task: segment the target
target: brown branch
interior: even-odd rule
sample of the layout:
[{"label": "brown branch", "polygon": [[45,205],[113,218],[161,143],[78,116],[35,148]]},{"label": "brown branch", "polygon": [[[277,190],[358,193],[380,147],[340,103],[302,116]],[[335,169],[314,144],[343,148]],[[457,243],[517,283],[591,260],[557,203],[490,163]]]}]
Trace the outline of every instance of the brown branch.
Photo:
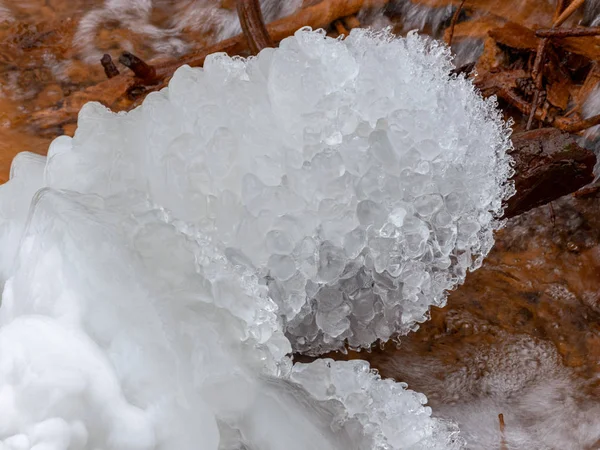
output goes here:
[{"label": "brown branch", "polygon": [[342,20],[337,20],[333,22],[333,24],[337,33],[340,35],[348,36],[349,32]]},{"label": "brown branch", "polygon": [[557,3],[552,22],[555,23],[556,21],[560,16],[563,11],[564,11],[565,3],[566,0],[557,0]]},{"label": "brown branch", "polygon": [[368,8],[381,8],[387,4],[389,0],[324,0],[317,4],[303,9],[293,15],[274,22],[267,27],[269,31],[270,36],[277,42],[292,34],[298,29],[304,26],[309,26],[314,29],[327,27],[334,21],[339,18],[355,15],[363,9]]},{"label": "brown branch", "polygon": [[260,5],[259,0],[237,0],[237,9],[239,20],[250,50],[253,55],[257,54],[263,49],[269,47],[274,47],[274,44],[270,37],[265,24]]},{"label": "brown branch", "polygon": [[541,94],[540,96],[541,90],[536,80],[534,95],[529,115],[526,126],[526,130],[530,130],[532,126],[534,118],[536,117],[536,112],[538,111],[538,107],[540,102]]},{"label": "brown branch", "polygon": [[[581,120],[576,120],[574,121],[563,118],[557,118],[557,124],[560,124],[560,129],[567,132],[574,133],[579,132],[600,124],[600,114]],[[558,120],[559,119],[565,119],[563,120]]]},{"label": "brown branch", "polygon": [[[540,99],[540,90],[541,92],[543,82],[542,67],[544,59],[546,46],[548,45],[548,37],[544,37],[539,41],[536,57],[532,71],[532,78],[535,82],[536,88],[531,110],[527,123],[526,130],[530,130],[538,108]],[[558,14],[564,5],[564,2],[558,2],[557,5],[555,15],[559,15],[557,19],[553,21],[552,28],[559,27],[563,23],[583,4],[585,0],[574,0],[562,13]]]},{"label": "brown branch", "polygon": [[[122,110],[136,106],[130,102],[128,92],[135,86],[139,85],[140,80],[131,74],[123,73],[119,75],[77,92],[69,96],[60,105],[32,113],[30,124],[38,130],[54,128],[64,124],[76,122],[78,112],[85,103],[92,101],[99,101],[108,106]],[[324,0],[317,4],[300,10],[294,14],[271,23],[267,27],[268,32],[274,42],[278,42],[291,35],[301,27],[308,26],[314,29],[327,27],[336,19],[357,14],[362,8],[377,8],[385,6],[388,0]],[[244,35],[241,34],[184,56],[177,60],[168,63],[152,64],[156,71],[157,82],[145,90],[145,94],[164,87],[176,69],[185,64],[195,67],[202,66],[206,57],[212,53],[225,52],[230,55],[239,55],[248,49],[248,44]],[[140,101],[142,96],[135,100]]]},{"label": "brown branch", "polygon": [[461,1],[457,8],[452,17],[451,22],[449,29],[448,42],[448,46],[451,46],[455,27],[463,7],[466,1],[467,0],[461,0]]},{"label": "brown branch", "polygon": [[600,35],[600,27],[578,27],[576,28],[559,28],[539,29],[535,31],[535,36],[542,38],[561,38],[572,37],[595,36]]},{"label": "brown branch", "polygon": [[100,61],[104,69],[106,75],[109,79],[114,77],[118,75],[120,73],[109,54],[104,54]]},{"label": "brown branch", "polygon": [[157,75],[156,70],[154,66],[148,64],[138,57],[134,55],[129,52],[123,52],[119,58],[119,62],[129,68],[135,75],[138,78],[147,84],[154,84],[157,80]]},{"label": "brown branch", "polygon": [[[535,113],[535,118],[541,122],[554,127],[564,132],[572,133],[576,133],[597,125],[600,125],[600,115],[596,115],[584,120],[575,120],[568,118],[565,116],[545,116],[543,111],[537,110]],[[524,114],[531,114],[532,106],[510,89],[500,89],[496,91],[497,95],[518,109]]]},{"label": "brown branch", "polygon": [[554,128],[544,128],[517,134],[512,138],[514,149],[511,154],[515,162],[515,169],[516,173],[513,179],[515,183],[516,194],[507,201],[504,217],[509,218],[516,216],[536,207],[541,206],[577,190],[594,180],[593,168],[596,162],[596,158],[593,152],[579,146],[571,135]]},{"label": "brown branch", "polygon": [[535,83],[535,94],[527,124],[526,129],[527,130],[531,129],[532,123],[539,105],[540,93],[542,86],[542,66],[545,54],[545,50],[548,43],[548,39],[543,37],[539,42],[531,76]]},{"label": "brown branch", "polygon": [[[596,183],[592,183],[592,184],[581,189],[577,191],[573,194],[573,197],[578,198],[587,198],[596,196],[600,191],[600,184]],[[600,440],[598,440],[597,445],[591,448],[595,449],[600,448]]]},{"label": "brown branch", "polygon": [[558,27],[564,23],[580,6],[584,4],[585,0],[574,0],[560,15],[553,23],[553,27]]}]

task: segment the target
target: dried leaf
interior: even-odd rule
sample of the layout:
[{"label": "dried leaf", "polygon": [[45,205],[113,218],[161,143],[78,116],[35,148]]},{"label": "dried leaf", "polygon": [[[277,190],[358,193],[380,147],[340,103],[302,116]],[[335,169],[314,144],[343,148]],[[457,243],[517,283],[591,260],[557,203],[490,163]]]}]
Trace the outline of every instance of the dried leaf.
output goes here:
[{"label": "dried leaf", "polygon": [[[454,28],[453,42],[457,41],[464,38],[478,38],[483,39],[488,36],[488,31],[492,28],[497,28],[502,26],[506,22],[499,17],[486,15],[484,16],[458,23]],[[448,43],[449,33],[449,28],[447,28],[444,35],[444,41]]]},{"label": "dried leaf", "polygon": [[[532,26],[535,24],[546,24],[550,27],[554,11],[554,7],[551,2],[535,0],[468,0],[463,8],[467,9],[487,13],[524,26]],[[438,8],[446,7],[450,4],[457,6],[460,4],[460,0],[421,0],[412,2],[420,5]],[[575,13],[574,18],[581,18],[580,13]]]},{"label": "dried leaf", "polygon": [[528,76],[529,74],[523,70],[520,69],[516,70],[505,70],[493,72],[480,72],[475,79],[475,85],[481,90],[483,95],[487,97],[488,96],[497,94],[499,90],[511,90],[517,88],[517,80]]},{"label": "dried leaf", "polygon": [[600,37],[596,36],[590,36],[586,37],[573,37],[561,39],[554,39],[554,45],[561,47],[566,50],[573,53],[584,56],[592,60],[600,61]]},{"label": "dried leaf", "polygon": [[570,96],[570,85],[569,80],[565,79],[561,79],[563,80],[554,83],[549,86],[547,90],[547,99],[549,103],[561,109],[562,110],[566,110]]},{"label": "dried leaf", "polygon": [[488,36],[484,40],[484,46],[483,51],[476,65],[477,70],[484,72],[488,72],[500,66],[503,62],[503,53],[498,47],[495,40]]},{"label": "dried leaf", "polygon": [[497,41],[497,43],[513,48],[523,50],[529,50],[534,51],[538,45],[538,39],[535,35],[535,32],[531,29],[513,22],[507,22],[503,27],[490,30],[489,35]]}]

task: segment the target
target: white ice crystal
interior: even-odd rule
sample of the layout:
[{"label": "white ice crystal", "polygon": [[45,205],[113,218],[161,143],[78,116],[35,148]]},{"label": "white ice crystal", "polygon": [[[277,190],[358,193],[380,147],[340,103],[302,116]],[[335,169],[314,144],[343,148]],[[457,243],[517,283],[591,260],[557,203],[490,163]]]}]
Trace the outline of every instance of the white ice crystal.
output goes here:
[{"label": "white ice crystal", "polygon": [[413,35],[394,41],[389,35],[355,31],[345,41],[330,39],[319,32],[302,31],[249,61],[217,54],[208,58],[203,69],[179,68],[167,89],[148,95],[142,107],[128,114],[114,114],[98,104],[89,104],[81,110],[76,137],[57,140],[50,149],[47,182],[53,187],[107,196],[138,188],[177,219],[201,228],[225,246],[228,259],[251,269],[268,284],[270,295],[278,306],[294,350],[319,353],[340,348],[346,339],[351,347],[366,347],[378,338],[384,342],[396,333],[405,334],[425,319],[429,306],[445,304],[445,291],[462,282],[468,268],[477,268],[493,244],[494,217],[508,191],[505,182],[509,175],[508,134],[492,102],[485,102],[467,79],[450,77],[451,62],[446,48]]},{"label": "white ice crystal", "polygon": [[461,448],[453,426],[433,418],[423,396],[405,389],[405,385],[377,377],[364,362],[323,361],[291,367],[291,350],[315,354],[344,346],[368,347],[375,341],[406,333],[426,318],[429,306],[445,304],[445,291],[463,280],[467,269],[476,268],[490,248],[502,201],[511,193],[508,132],[492,102],[481,99],[469,81],[452,75],[448,49],[411,33],[405,40],[355,29],[346,40],[327,39],[322,32],[305,30],[248,60],[219,54],[208,57],[203,69],[179,68],[166,89],[149,95],[138,109],[118,115],[93,102],[81,109],[75,138],[61,137],[53,141],[46,158],[24,153],[15,159],[10,182],[0,187],[0,281],[4,286],[0,316],[0,450],[153,449],[346,449]]}]

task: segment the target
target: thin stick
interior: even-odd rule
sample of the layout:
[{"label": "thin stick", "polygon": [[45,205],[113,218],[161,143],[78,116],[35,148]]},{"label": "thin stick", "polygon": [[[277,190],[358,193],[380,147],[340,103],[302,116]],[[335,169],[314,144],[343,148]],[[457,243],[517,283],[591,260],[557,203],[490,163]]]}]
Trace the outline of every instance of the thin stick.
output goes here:
[{"label": "thin stick", "polygon": [[557,4],[553,18],[552,23],[556,22],[562,12],[563,12],[564,8],[565,4],[564,6],[566,0],[558,0],[557,3]]},{"label": "thin stick", "polygon": [[467,0],[461,0],[461,3],[460,3],[451,20],[450,28],[449,32],[448,41],[448,45],[451,46],[455,27],[462,9],[466,1]]},{"label": "thin stick", "polygon": [[564,120],[561,124],[560,129],[567,132],[574,133],[587,129],[600,124],[600,114],[599,114],[583,120],[568,122]]},{"label": "thin stick", "polygon": [[535,33],[537,37],[544,38],[557,38],[574,37],[593,36],[600,35],[600,27],[579,27],[577,28],[560,28],[538,29]]},{"label": "thin stick", "polygon": [[135,76],[148,83],[151,83],[157,80],[156,70],[154,66],[150,65],[145,62],[140,58],[133,54],[129,52],[123,52],[119,58],[119,62],[120,62],[134,72]]},{"label": "thin stick", "polygon": [[584,4],[585,0],[574,0],[560,15],[553,23],[553,27],[558,27],[564,23],[580,6]]},{"label": "thin stick", "polygon": [[530,130],[533,123],[540,98],[540,92],[542,85],[542,72],[541,68],[544,57],[546,46],[548,42],[548,38],[542,38],[539,42],[535,61],[532,70],[532,78],[535,82],[536,88],[530,114],[528,120],[526,130]]},{"label": "thin stick", "polygon": [[[539,110],[534,113],[537,120],[544,122],[566,132],[575,133],[600,124],[600,114],[583,120],[575,120],[566,118],[565,116],[551,117],[544,118],[544,112]],[[496,94],[518,109],[524,114],[531,114],[533,108],[528,103],[517,95],[510,89],[499,89]]]},{"label": "thin stick", "polygon": [[[541,70],[546,47],[548,43],[548,38],[545,37],[540,40],[537,51],[536,58],[532,71],[532,78],[536,84],[536,91],[533,102],[530,115],[528,119],[526,130],[531,128],[537,110],[540,97],[540,91],[542,87],[542,75]],[[558,27],[563,23],[583,4],[585,0],[574,0],[559,16],[553,23],[552,28]],[[557,13],[564,5],[564,2],[559,2],[556,9]]]},{"label": "thin stick", "polygon": [[[294,34],[295,31],[304,26],[309,26],[314,29],[326,28],[334,21],[340,18],[354,15],[365,8],[383,8],[389,0],[323,0],[317,4],[298,10],[295,14],[267,24],[267,32],[274,42],[278,42]],[[228,39],[184,56],[174,63],[170,62],[163,66],[156,65],[164,73],[170,75],[180,65],[187,64],[193,67],[202,66],[207,55],[219,52],[225,52],[231,55],[238,54],[247,49],[247,41],[243,34]]]},{"label": "thin stick", "polygon": [[[90,101],[101,101],[105,104],[112,105],[124,96],[132,86],[139,84],[139,80],[128,73],[121,74],[84,89],[66,98],[60,106],[55,106],[31,113],[30,124],[37,129],[46,129],[60,125],[76,122],[78,112],[84,104]],[[278,42],[292,35],[295,31],[304,26],[309,26],[315,29],[328,27],[334,20],[344,17],[355,15],[364,8],[377,8],[384,7],[388,0],[323,0],[317,4],[301,9],[292,15],[270,23],[267,27],[269,35],[274,41]],[[185,64],[195,67],[202,66],[207,56],[213,53],[225,52],[231,55],[237,55],[247,50],[248,46],[245,36],[241,34],[210,46],[202,48],[183,56],[175,61],[164,62],[155,64],[157,76],[162,82],[147,89],[146,93],[151,92],[164,86],[177,68]]]},{"label": "thin stick", "polygon": [[337,20],[333,22],[333,24],[337,33],[340,35],[348,36],[349,32],[342,21],[343,20]]},{"label": "thin stick", "polygon": [[527,132],[531,129],[536,113],[537,109],[539,105],[540,95],[540,91],[541,90],[537,89],[535,91],[531,109],[528,119],[526,127]]},{"label": "thin stick", "polygon": [[242,29],[248,43],[249,48],[253,55],[257,55],[262,49],[275,46],[267,30],[262,13],[259,0],[237,0],[237,9],[238,15]]},{"label": "thin stick", "polygon": [[505,429],[505,425],[504,418],[502,413],[501,412],[498,416],[499,421],[499,425],[501,436],[501,440],[500,449],[503,450],[507,450],[507,446],[504,433]]},{"label": "thin stick", "polygon": [[541,68],[545,53],[546,47],[549,40],[545,38],[540,40],[537,50],[531,75],[532,79],[536,80],[541,72]]}]

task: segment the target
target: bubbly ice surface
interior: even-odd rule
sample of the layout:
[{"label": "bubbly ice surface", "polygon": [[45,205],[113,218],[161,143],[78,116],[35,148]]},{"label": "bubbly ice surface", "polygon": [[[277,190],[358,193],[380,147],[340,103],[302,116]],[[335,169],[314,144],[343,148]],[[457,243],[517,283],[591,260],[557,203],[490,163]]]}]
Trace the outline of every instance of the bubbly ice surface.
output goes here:
[{"label": "bubbly ice surface", "polygon": [[268,49],[249,61],[216,53],[207,59],[204,69],[180,68],[166,90],[148,95],[143,106],[128,114],[114,114],[98,104],[89,104],[82,109],[75,138],[63,138],[52,145],[46,178],[50,186],[105,196],[138,189],[179,220],[201,228],[224,246],[231,263],[245,265],[267,284],[271,298],[276,302],[294,350],[316,354],[341,348],[346,340],[351,347],[368,347],[376,338],[385,341],[397,333],[404,335],[425,319],[429,306],[444,306],[447,291],[462,281],[468,269],[477,268],[491,247],[501,202],[509,194],[508,132],[492,102],[483,100],[468,80],[450,76],[450,55],[445,47],[412,34],[405,39],[393,39],[387,34],[355,30],[345,41],[327,38],[320,32],[300,31],[292,38],[284,40],[277,50]]},{"label": "bubbly ice surface", "polygon": [[11,180],[0,188],[0,282],[4,285],[0,323],[0,449],[181,449],[347,449],[460,448],[462,444],[453,425],[432,418],[424,397],[391,380],[382,380],[363,362],[319,361],[291,366],[291,351],[318,354],[348,346],[360,348],[410,331],[426,318],[428,307],[445,303],[445,292],[462,281],[467,270],[477,268],[492,245],[503,201],[511,192],[508,130],[491,102],[482,99],[468,80],[452,76],[448,49],[414,34],[399,40],[384,32],[353,31],[346,40],[329,39],[320,31],[305,30],[248,60],[217,54],[207,58],[204,69],[179,68],[166,89],[149,95],[138,109],[118,115],[95,103],[82,107],[75,136],[55,139],[46,158],[23,153],[15,159]]}]

